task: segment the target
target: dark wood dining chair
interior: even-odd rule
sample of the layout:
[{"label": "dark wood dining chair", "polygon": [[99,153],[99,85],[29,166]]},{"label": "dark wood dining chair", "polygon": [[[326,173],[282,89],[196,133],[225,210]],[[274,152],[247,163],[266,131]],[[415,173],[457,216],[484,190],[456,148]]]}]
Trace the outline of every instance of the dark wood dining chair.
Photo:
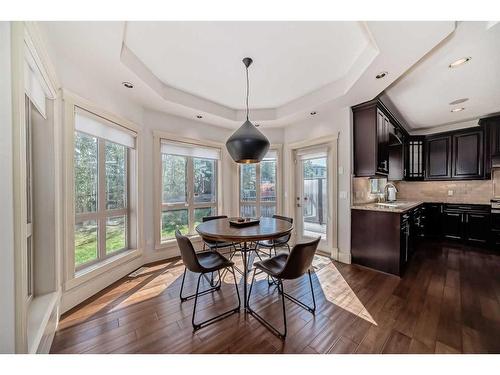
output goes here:
[{"label": "dark wood dining chair", "polygon": [[[287,332],[287,326],[285,304],[285,297],[315,315],[316,307],[313,285],[310,270],[318,244],[321,238],[320,237],[310,242],[297,244],[292,248],[289,254],[283,253],[277,255],[259,262],[254,263],[254,271],[248,295],[247,306],[249,312],[266,327],[279,337],[285,339]],[[250,307],[250,300],[252,289],[258,269],[260,273],[264,273],[276,280],[278,293],[281,295],[284,327],[284,331],[281,332]],[[307,271],[312,297],[313,305],[312,308],[284,291],[283,280],[289,280],[296,279],[304,275]]]},{"label": "dark wood dining chair", "polygon": [[[175,235],[180,251],[182,260],[185,267],[180,292],[180,299],[182,303],[194,297],[194,304],[192,316],[192,321],[193,331],[197,330],[229,316],[234,313],[239,312],[241,304],[234,268],[234,263],[229,260],[219,253],[215,251],[205,251],[196,253],[192,244],[189,238],[181,234],[177,229]],[[216,316],[201,322],[196,323],[195,318],[198,299],[200,296],[220,290],[222,284],[222,280],[220,276],[220,270],[227,269],[231,271],[234,278],[234,282],[238,299],[238,306]],[[196,292],[188,296],[183,296],[183,290],[187,270],[199,274],[197,282]],[[200,283],[202,276],[216,271],[219,275],[219,279],[217,284],[212,286],[208,289],[200,292]]]},{"label": "dark wood dining chair", "polygon": [[[288,243],[291,237],[291,233],[287,233],[289,234],[283,236],[276,239],[259,241],[257,245],[260,248],[264,248],[269,249],[269,257],[273,256],[272,255],[272,250],[274,250],[275,255],[277,255],[276,250],[277,247],[287,247],[289,253],[290,251],[290,247]],[[288,221],[289,223],[293,224],[293,218],[277,215],[271,216],[276,219]]]}]

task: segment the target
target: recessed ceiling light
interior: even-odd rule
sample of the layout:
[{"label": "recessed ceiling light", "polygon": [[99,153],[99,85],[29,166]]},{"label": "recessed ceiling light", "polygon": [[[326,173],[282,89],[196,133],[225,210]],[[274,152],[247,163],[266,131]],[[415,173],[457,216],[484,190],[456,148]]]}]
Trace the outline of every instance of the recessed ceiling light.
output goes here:
[{"label": "recessed ceiling light", "polygon": [[462,107],[458,107],[460,108],[455,108],[450,111],[453,112],[453,113],[462,111],[466,108]]},{"label": "recessed ceiling light", "polygon": [[471,59],[471,57],[464,57],[459,59],[449,64],[449,68],[455,68],[460,66],[465,63],[469,62]]},{"label": "recessed ceiling light", "polygon": [[316,111],[312,111],[311,113],[310,111],[310,115],[314,116],[315,115],[318,113]]},{"label": "recessed ceiling light", "polygon": [[469,100],[469,98],[460,98],[462,99],[458,99],[453,101],[448,104],[450,105],[456,105],[462,103],[463,103]]},{"label": "recessed ceiling light", "polygon": [[125,87],[130,89],[134,87],[134,86],[131,82],[125,81],[121,83],[123,84],[122,85]]},{"label": "recessed ceiling light", "polygon": [[386,71],[382,72],[380,72],[380,73],[376,75],[376,79],[380,79],[386,77],[388,74],[388,72]]},{"label": "recessed ceiling light", "polygon": [[197,119],[201,119],[204,117],[201,115],[197,115],[196,117]]}]

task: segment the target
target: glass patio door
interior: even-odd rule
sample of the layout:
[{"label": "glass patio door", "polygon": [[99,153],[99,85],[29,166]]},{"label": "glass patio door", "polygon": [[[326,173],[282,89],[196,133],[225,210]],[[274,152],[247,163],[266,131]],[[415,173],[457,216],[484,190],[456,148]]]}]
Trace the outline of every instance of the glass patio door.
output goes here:
[{"label": "glass patio door", "polygon": [[328,219],[329,215],[328,210],[328,149],[324,147],[298,150],[296,154],[297,172],[297,190],[296,203],[298,223],[298,232],[299,240],[307,241],[321,236],[321,242],[326,243],[328,239],[327,237]]}]

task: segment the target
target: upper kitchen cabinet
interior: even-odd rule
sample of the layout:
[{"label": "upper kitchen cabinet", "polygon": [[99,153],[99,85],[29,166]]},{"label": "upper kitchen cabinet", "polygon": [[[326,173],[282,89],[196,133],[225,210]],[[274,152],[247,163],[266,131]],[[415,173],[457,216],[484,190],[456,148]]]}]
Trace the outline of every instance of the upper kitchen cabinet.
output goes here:
[{"label": "upper kitchen cabinet", "polygon": [[457,179],[478,179],[483,178],[484,174],[483,164],[484,160],[484,153],[483,130],[480,129],[457,133],[452,135],[453,145],[452,178]]},{"label": "upper kitchen cabinet", "polygon": [[500,165],[500,116],[494,116],[481,119],[479,123],[482,127],[484,131],[485,138],[484,151],[484,171],[486,178],[490,178],[492,166],[496,166]]},{"label": "upper kitchen cabinet", "polygon": [[434,135],[426,137],[425,145],[426,155],[426,160],[425,175],[427,180],[453,180],[484,179],[484,134],[482,128],[474,128],[465,130]]},{"label": "upper kitchen cabinet", "polygon": [[425,176],[427,180],[445,180],[451,178],[451,151],[452,139],[451,135],[443,135],[439,136],[431,136],[427,137],[425,142],[426,158]]},{"label": "upper kitchen cabinet", "polygon": [[393,117],[380,100],[372,100],[372,101],[358,105],[352,108],[353,114],[354,163],[354,174],[358,177],[371,177],[377,175],[387,176],[391,179],[403,179],[404,163],[404,138],[406,135],[398,125]]},{"label": "upper kitchen cabinet", "polygon": [[423,180],[425,176],[425,171],[424,144],[425,136],[410,136],[405,144],[406,159],[406,163],[404,177],[407,180]]}]

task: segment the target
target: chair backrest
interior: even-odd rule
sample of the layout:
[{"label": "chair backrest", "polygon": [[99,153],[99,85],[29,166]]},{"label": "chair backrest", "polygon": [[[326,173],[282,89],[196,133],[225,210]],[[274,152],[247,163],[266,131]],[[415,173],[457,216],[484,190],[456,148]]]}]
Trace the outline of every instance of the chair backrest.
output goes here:
[{"label": "chair backrest", "polygon": [[229,216],[223,215],[219,215],[217,216],[208,216],[202,217],[202,222],[205,222],[218,219],[226,218]]},{"label": "chair backrest", "polygon": [[[274,240],[275,243],[279,243],[282,244],[286,243],[290,240],[291,236],[291,233],[290,233],[286,235],[278,238]],[[279,219],[287,221],[292,224],[293,224],[293,218],[288,217],[274,214],[276,215],[271,216],[276,219]]]},{"label": "chair backrest", "polygon": [[321,237],[319,237],[312,241],[304,243],[296,244],[292,249],[289,255],[286,263],[279,277],[285,279],[294,279],[300,277],[310,269],[315,253]]},{"label": "chair backrest", "polygon": [[198,261],[194,248],[189,238],[181,234],[178,228],[175,233],[176,238],[180,251],[182,260],[186,268],[191,272],[200,273],[202,268]]}]

